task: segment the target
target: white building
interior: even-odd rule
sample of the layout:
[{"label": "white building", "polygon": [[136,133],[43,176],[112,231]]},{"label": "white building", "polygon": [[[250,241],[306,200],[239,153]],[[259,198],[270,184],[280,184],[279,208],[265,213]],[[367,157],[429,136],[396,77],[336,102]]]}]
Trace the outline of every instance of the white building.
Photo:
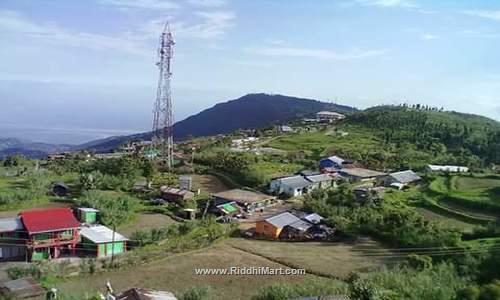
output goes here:
[{"label": "white building", "polygon": [[440,172],[459,173],[464,173],[469,172],[469,168],[467,167],[462,166],[444,165],[428,165],[427,169],[432,172]]},{"label": "white building", "polygon": [[319,121],[330,121],[328,122],[344,119],[345,117],[345,115],[336,112],[328,111],[321,111],[315,114],[318,120]]}]

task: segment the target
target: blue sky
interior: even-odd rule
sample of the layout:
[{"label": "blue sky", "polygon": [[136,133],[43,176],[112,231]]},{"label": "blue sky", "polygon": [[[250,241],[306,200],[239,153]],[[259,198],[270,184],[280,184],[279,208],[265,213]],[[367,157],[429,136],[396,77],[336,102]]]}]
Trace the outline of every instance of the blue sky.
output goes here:
[{"label": "blue sky", "polygon": [[155,95],[157,70],[154,64],[158,35],[165,20],[169,20],[176,40],[173,79],[172,83],[176,121],[216,103],[253,92],[279,93],[338,102],[362,108],[383,103],[423,103],[500,119],[500,1],[350,0],[125,0],[98,0],[76,1],[50,0],[0,0],[0,100],[0,136],[22,136],[40,141],[76,143],[98,137],[147,130],[151,127],[151,109]]}]

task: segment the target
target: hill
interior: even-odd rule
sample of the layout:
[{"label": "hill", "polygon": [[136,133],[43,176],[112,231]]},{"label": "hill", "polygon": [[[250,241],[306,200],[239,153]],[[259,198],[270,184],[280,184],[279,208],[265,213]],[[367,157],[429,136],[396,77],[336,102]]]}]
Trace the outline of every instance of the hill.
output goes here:
[{"label": "hill", "polygon": [[0,138],[0,159],[1,159],[7,156],[19,154],[35,158],[40,158],[46,156],[48,153],[60,151],[65,151],[70,149],[70,146],[66,145],[55,145],[51,144],[34,142],[13,138]]},{"label": "hill", "polygon": [[[357,111],[355,108],[347,106],[328,103],[315,100],[281,95],[272,95],[260,93],[258,94],[249,94],[236,99],[220,103],[174,124],[174,136],[175,140],[181,140],[191,136],[196,137],[230,133],[238,129],[248,129],[259,128],[275,124],[285,123],[298,118],[309,117],[313,116],[317,112],[323,110],[332,110],[344,113],[351,113]],[[90,142],[73,148],[77,150],[85,149],[97,151],[109,151],[130,140],[140,139],[147,140],[151,139],[151,132],[127,136],[118,136]]]}]

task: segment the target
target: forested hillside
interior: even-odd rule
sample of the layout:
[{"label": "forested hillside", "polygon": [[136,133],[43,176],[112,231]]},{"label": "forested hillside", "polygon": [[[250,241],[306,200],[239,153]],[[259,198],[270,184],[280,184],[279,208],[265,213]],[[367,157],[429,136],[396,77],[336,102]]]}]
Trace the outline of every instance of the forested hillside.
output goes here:
[{"label": "forested hillside", "polygon": [[416,150],[431,154],[436,157],[452,156],[448,160],[467,165],[484,165],[493,163],[500,164],[500,123],[484,117],[453,112],[444,112],[437,109],[421,106],[410,107],[406,106],[380,106],[352,115],[349,119],[349,123],[373,129],[376,136],[382,139],[384,146],[392,146],[398,149],[406,149],[410,147]]}]

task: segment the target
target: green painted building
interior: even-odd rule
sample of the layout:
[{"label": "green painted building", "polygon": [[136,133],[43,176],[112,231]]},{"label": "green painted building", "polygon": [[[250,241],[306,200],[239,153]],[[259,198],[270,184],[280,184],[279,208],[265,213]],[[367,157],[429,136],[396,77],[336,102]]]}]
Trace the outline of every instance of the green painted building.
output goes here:
[{"label": "green painted building", "polygon": [[122,235],[105,226],[99,225],[95,225],[97,226],[81,227],[80,233],[82,238],[81,247],[86,255],[94,255],[99,258],[109,257],[114,254],[115,255],[126,252],[126,244],[128,239]]},{"label": "green painted building", "polygon": [[97,215],[99,211],[99,210],[92,208],[78,208],[77,211],[78,218],[80,222],[88,224],[93,224],[97,223]]}]

